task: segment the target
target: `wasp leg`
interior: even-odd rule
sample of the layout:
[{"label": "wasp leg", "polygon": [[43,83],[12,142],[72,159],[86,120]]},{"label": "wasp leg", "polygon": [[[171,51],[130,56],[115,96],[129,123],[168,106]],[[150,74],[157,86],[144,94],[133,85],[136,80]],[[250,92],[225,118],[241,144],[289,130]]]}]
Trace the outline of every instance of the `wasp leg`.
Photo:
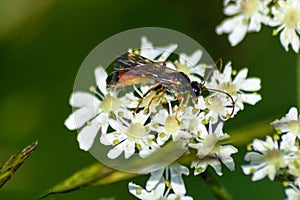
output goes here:
[{"label": "wasp leg", "polygon": [[178,94],[177,93],[176,97],[180,102],[177,109],[175,115],[175,120],[176,118],[177,122],[180,122],[179,118],[178,120],[178,116],[180,109],[181,109],[184,102],[184,97]]},{"label": "wasp leg", "polygon": [[139,108],[139,107],[143,101],[143,99],[152,91],[156,91],[160,86],[161,88],[161,84],[157,83],[149,89],[146,93],[144,93],[141,99],[133,112],[133,114],[137,114],[136,113]]},{"label": "wasp leg", "polygon": [[147,114],[150,110],[150,107],[153,101],[156,99],[160,98],[166,91],[165,89],[162,89],[158,94],[151,98],[150,102],[149,102],[146,110]]},{"label": "wasp leg", "polygon": [[188,91],[186,99],[185,107],[187,107],[190,100],[190,93]]}]

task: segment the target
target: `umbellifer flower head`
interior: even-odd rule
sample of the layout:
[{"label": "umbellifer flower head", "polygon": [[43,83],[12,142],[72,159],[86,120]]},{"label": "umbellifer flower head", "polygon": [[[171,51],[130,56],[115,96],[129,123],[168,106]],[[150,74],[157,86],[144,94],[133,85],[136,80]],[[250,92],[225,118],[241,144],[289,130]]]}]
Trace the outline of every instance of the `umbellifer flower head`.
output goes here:
[{"label": "umbellifer flower head", "polygon": [[[161,71],[154,71],[151,77],[159,76],[163,73],[169,72],[163,81],[159,79],[139,84],[128,84],[132,90],[124,90],[125,87],[117,87],[105,88],[107,76],[116,82],[123,74],[114,79],[112,74],[108,76],[106,71],[98,66],[95,71],[97,87],[91,87],[90,92],[74,92],[71,97],[70,103],[75,109],[65,122],[66,128],[79,130],[78,139],[80,147],[85,150],[91,149],[94,144],[105,146],[108,150],[105,155],[108,159],[113,160],[124,157],[125,162],[131,162],[131,159],[138,157],[143,163],[143,159],[154,158],[167,160],[171,158],[173,162],[185,153],[196,152],[190,167],[195,168],[194,175],[204,172],[208,166],[213,167],[218,175],[222,175],[221,164],[234,171],[234,162],[231,155],[238,152],[234,146],[222,143],[230,137],[223,132],[223,122],[232,118],[244,107],[244,103],[255,105],[261,98],[259,94],[253,94],[261,87],[259,78],[247,78],[247,69],[244,69],[235,76],[230,62],[226,66],[223,73],[217,71],[214,64],[201,63],[202,49],[197,49],[189,55],[184,53],[173,55],[177,45],[173,44],[162,47],[155,47],[147,38],[143,37],[141,49],[132,49],[126,54],[141,59],[139,64],[154,62],[155,67],[161,66]],[[188,167],[176,163],[168,163],[168,167],[163,165],[154,171],[142,171],[144,172],[152,172],[145,189],[133,183],[129,183],[129,189],[132,194],[141,199],[193,199],[187,196],[182,174],[189,175]],[[162,151],[174,143],[179,144],[169,151]],[[153,163],[149,163],[146,168],[157,164],[161,160],[153,160]],[[133,74],[142,78],[150,78],[143,74]],[[118,64],[124,65],[128,62],[133,65],[130,59]],[[192,83],[198,87],[192,89]],[[168,80],[168,76],[173,76],[173,79]],[[95,140],[99,133],[99,141]],[[119,82],[124,83],[126,79]],[[150,68],[151,64],[146,66]]]}]

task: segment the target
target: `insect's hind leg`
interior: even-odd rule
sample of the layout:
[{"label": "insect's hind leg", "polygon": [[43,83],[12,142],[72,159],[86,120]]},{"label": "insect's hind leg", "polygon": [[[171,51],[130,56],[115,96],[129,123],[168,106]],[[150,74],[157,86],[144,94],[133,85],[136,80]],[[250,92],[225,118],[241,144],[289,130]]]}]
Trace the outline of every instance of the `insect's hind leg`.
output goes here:
[{"label": "insect's hind leg", "polygon": [[[133,112],[133,114],[137,114],[136,113],[139,108],[139,107],[143,101],[146,96],[152,91],[154,91],[158,90],[161,86],[162,88],[161,84],[157,83],[151,87],[146,93],[144,93],[141,99]],[[152,102],[152,98],[151,101],[149,102]],[[149,105],[148,106],[149,108]]]},{"label": "insect's hind leg", "polygon": [[160,98],[166,91],[165,89],[162,89],[160,92],[153,97],[151,99],[147,106],[146,112],[149,113],[150,109],[150,107],[153,101],[156,99]]},{"label": "insect's hind leg", "polygon": [[175,114],[175,118],[179,124],[180,121],[178,117],[179,112],[181,109],[184,102],[184,97],[178,94],[177,96],[176,94],[176,98],[179,100],[179,104]]}]

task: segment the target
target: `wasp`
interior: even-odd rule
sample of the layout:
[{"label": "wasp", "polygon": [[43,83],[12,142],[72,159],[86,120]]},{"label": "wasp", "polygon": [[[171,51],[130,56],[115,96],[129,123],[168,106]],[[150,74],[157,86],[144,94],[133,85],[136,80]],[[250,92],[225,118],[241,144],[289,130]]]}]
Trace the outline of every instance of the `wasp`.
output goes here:
[{"label": "wasp", "polygon": [[231,95],[224,91],[215,89],[205,88],[205,82],[200,83],[196,81],[191,81],[189,77],[185,73],[168,68],[164,62],[155,62],[148,59],[132,52],[128,52],[118,57],[114,65],[114,71],[108,76],[106,80],[106,88],[118,88],[137,84],[150,83],[154,83],[152,87],[148,91],[144,93],[141,100],[134,111],[135,114],[141,103],[146,96],[152,91],[157,91],[157,95],[152,98],[148,104],[148,111],[152,102],[156,99],[160,98],[164,93],[168,92],[174,95],[179,102],[179,104],[175,115],[177,120],[179,121],[177,117],[178,113],[186,99],[187,104],[192,97],[193,102],[196,102],[197,97],[201,95],[205,91],[209,91],[209,90],[223,93],[229,97],[232,103],[232,111],[230,115],[233,116],[235,103]]}]

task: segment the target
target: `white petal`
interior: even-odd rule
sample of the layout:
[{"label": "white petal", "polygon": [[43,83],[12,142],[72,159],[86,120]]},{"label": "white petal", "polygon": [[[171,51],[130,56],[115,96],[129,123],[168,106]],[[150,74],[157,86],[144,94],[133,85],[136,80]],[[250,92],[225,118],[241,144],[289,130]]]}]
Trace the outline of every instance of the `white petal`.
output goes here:
[{"label": "white petal", "polygon": [[258,17],[256,13],[256,16],[252,16],[250,19],[250,21],[248,31],[250,32],[254,31],[252,32],[259,32],[261,28],[261,19],[259,15]]},{"label": "white petal", "polygon": [[233,5],[228,5],[224,10],[224,14],[230,16],[236,14],[241,11],[241,7],[237,4]]},{"label": "white petal", "polygon": [[291,108],[290,109],[287,115],[286,116],[287,119],[290,120],[298,120],[298,113],[297,108],[293,107]]},{"label": "white petal", "polygon": [[207,163],[205,162],[200,162],[196,161],[196,162],[193,161],[191,165],[191,168],[195,167],[194,174],[195,176],[205,171],[207,167]]},{"label": "white petal", "polygon": [[188,62],[186,63],[190,65],[188,66],[194,66],[199,62],[201,58],[203,53],[202,52],[201,50],[197,50],[190,56],[189,56],[185,54],[180,54],[180,58],[179,59],[181,64]]},{"label": "white petal", "polygon": [[114,159],[120,156],[121,154],[124,150],[126,143],[126,141],[123,141],[123,142],[114,147],[113,149],[109,150],[108,154],[107,155],[108,158],[110,159]]},{"label": "white petal", "polygon": [[223,76],[221,81],[224,82],[231,82],[231,77],[232,71],[231,62],[228,62],[225,67],[223,72]]},{"label": "white petal", "polygon": [[131,157],[135,152],[135,142],[127,140],[126,143],[127,143],[124,150],[124,155],[125,159],[127,159]]},{"label": "white petal", "polygon": [[258,78],[249,78],[245,80],[242,84],[241,86],[240,84],[240,89],[244,91],[257,91],[261,89],[261,80]]},{"label": "white petal", "polygon": [[[152,191],[152,193],[151,193],[147,191],[138,185],[135,184],[131,182],[128,184],[129,192],[138,198],[144,200],[151,200],[155,198]],[[137,193],[138,190],[141,193]]]},{"label": "white petal", "polygon": [[[254,150],[261,152],[265,152],[270,149],[268,148],[270,147],[265,146],[267,145],[267,142],[264,141],[259,139],[255,139],[252,144]],[[266,141],[270,139],[270,136],[266,136]]]},{"label": "white petal", "polygon": [[223,172],[222,174],[221,168],[221,164],[219,160],[212,158],[211,160],[210,158],[209,165],[212,166],[216,173],[220,176],[222,176]]},{"label": "white petal", "polygon": [[108,134],[101,134],[100,139],[100,143],[106,145],[112,145],[113,144],[107,137],[107,135],[110,135]]},{"label": "white petal", "polygon": [[219,36],[220,35],[224,33],[231,33],[234,29],[236,26],[237,22],[236,18],[231,18],[229,19],[225,19],[218,27],[217,25],[216,32]]},{"label": "white petal", "polygon": [[252,174],[253,170],[257,168],[257,166],[249,164],[250,165],[242,165],[241,167],[244,174],[248,175]]},{"label": "white petal", "polygon": [[193,198],[189,196],[186,196],[174,194],[169,194],[167,198],[167,200],[193,200]]},{"label": "white petal", "polygon": [[220,148],[220,152],[219,156],[222,162],[226,167],[232,171],[235,169],[235,165],[234,161],[231,156],[231,154],[239,152],[238,151],[234,146],[230,145],[225,145]]},{"label": "white petal", "polygon": [[259,164],[263,162],[264,162],[264,156],[256,152],[249,152],[245,155],[244,159],[247,161],[250,161],[251,164]]},{"label": "white petal", "polygon": [[276,170],[275,166],[268,166],[267,169],[267,173],[268,177],[272,182],[275,178],[276,174]]},{"label": "white petal", "polygon": [[183,173],[187,174],[189,173],[188,168],[187,168],[184,166],[176,164],[177,165],[173,165],[170,167],[171,181],[171,185],[174,192],[175,193],[180,195],[181,194],[185,194],[186,192],[186,190],[183,179],[182,180],[182,175]]},{"label": "white petal", "polygon": [[300,41],[297,35],[295,34],[293,39],[292,40],[292,44],[291,42],[293,50],[297,53],[299,52]]},{"label": "white petal", "polygon": [[126,132],[127,128],[126,126],[125,128],[125,126],[121,124],[122,123],[113,119],[109,119],[108,122],[111,127],[115,130],[120,133],[124,133],[123,134]]},{"label": "white petal", "polygon": [[280,40],[286,51],[288,51],[288,46],[291,42],[294,51],[297,53],[298,53],[299,49],[299,39],[297,35],[295,30],[291,28],[286,28],[281,32],[280,36]]},{"label": "white petal", "polygon": [[172,53],[177,49],[178,45],[176,44],[172,44],[168,46],[161,48],[163,49],[163,53],[159,58],[157,61],[165,61],[171,54]]},{"label": "white petal", "polygon": [[236,76],[233,82],[235,84],[239,87],[245,80],[247,76],[248,72],[248,70],[249,69],[245,68],[241,70],[240,70],[238,74]]},{"label": "white petal", "polygon": [[68,129],[73,130],[77,129],[81,127],[88,121],[96,115],[92,108],[87,107],[83,107],[76,110],[66,119],[65,124]]},{"label": "white petal", "polygon": [[260,94],[242,94],[241,96],[241,100],[246,103],[251,105],[255,105],[256,103],[262,99],[262,98]]},{"label": "white petal", "polygon": [[159,55],[163,52],[162,51],[161,49],[156,49],[154,48],[152,43],[145,37],[143,36],[141,39],[141,48],[140,55],[147,58],[151,60],[153,60]]},{"label": "white petal", "polygon": [[80,148],[86,151],[90,149],[93,144],[98,132],[100,128],[100,124],[98,122],[96,118],[90,122],[92,123],[88,125],[83,128],[79,133],[77,137],[77,140],[79,143]]},{"label": "white petal", "polygon": [[257,181],[262,179],[266,176],[268,172],[267,170],[267,166],[266,166],[264,167],[263,167],[259,169],[256,170],[253,175],[251,180],[253,181]]},{"label": "white petal", "polygon": [[163,176],[163,173],[165,169],[163,168],[164,169],[160,169],[153,172],[151,172],[151,175],[146,184],[146,189],[149,191],[153,190],[157,185]]},{"label": "white petal", "polygon": [[105,95],[107,94],[106,86],[107,72],[100,66],[95,69],[95,76],[97,85],[101,92]]},{"label": "white petal", "polygon": [[234,31],[230,34],[228,39],[229,39],[230,44],[233,46],[235,46],[244,39],[245,35],[246,35],[248,26],[244,24],[242,24],[240,25],[234,29]]},{"label": "white petal", "polygon": [[89,93],[85,92],[78,91],[73,93],[72,94],[69,101],[71,106],[76,107],[90,106],[93,105],[98,104],[100,103],[99,99],[98,99],[93,95]]}]

